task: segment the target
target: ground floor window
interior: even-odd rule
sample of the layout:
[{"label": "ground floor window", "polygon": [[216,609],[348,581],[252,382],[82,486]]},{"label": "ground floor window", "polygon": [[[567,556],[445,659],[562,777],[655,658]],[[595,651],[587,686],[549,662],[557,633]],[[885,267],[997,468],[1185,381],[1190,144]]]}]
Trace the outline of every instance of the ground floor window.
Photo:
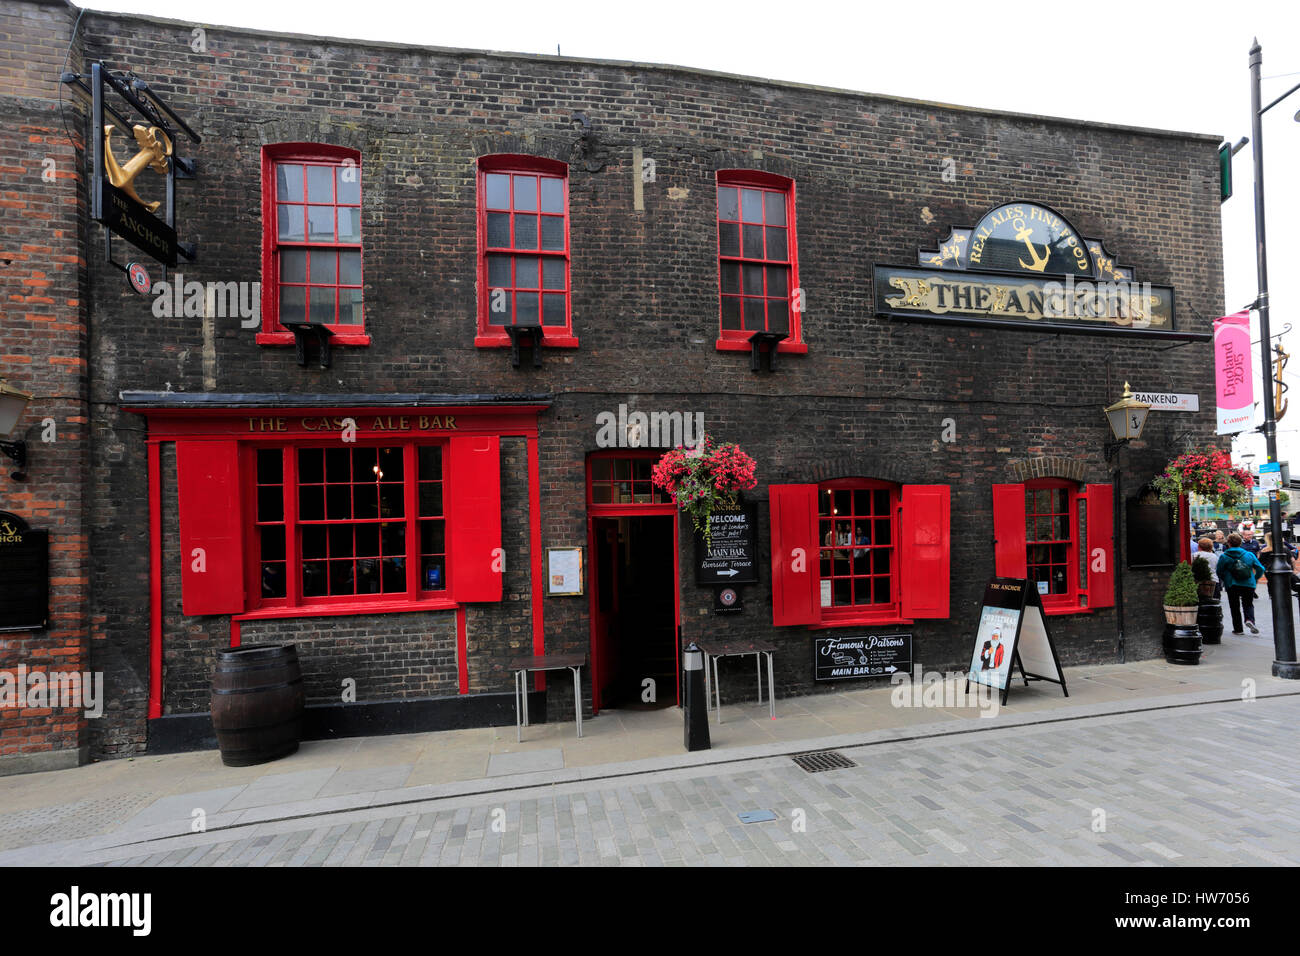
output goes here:
[{"label": "ground floor window", "polygon": [[894,551],[897,486],[851,479],[823,483],[818,490],[819,573],[820,577],[819,600],[825,614],[856,610],[884,610],[893,606],[896,589]]},{"label": "ground floor window", "polygon": [[442,443],[384,445],[380,446],[262,447],[255,449],[256,546],[261,598],[267,602],[289,599],[291,574],[300,600],[377,595],[415,595],[446,591],[448,579]]},{"label": "ground floor window", "polygon": [[948,616],[950,489],[945,485],[900,485],[864,478],[841,478],[816,484],[770,485],[769,496],[774,624],[820,626],[872,625]]},{"label": "ground floor window", "polygon": [[[183,607],[186,615],[245,614],[272,616],[406,610],[501,599],[504,562],[501,531],[502,485],[499,435],[461,432],[454,416],[415,414],[388,416],[266,416],[237,420],[254,437],[185,437],[175,441]],[[347,442],[338,433],[350,419],[361,437]],[[393,431],[423,432],[399,437]]]},{"label": "ground floor window", "polygon": [[994,563],[997,576],[1028,579],[1036,589],[1047,613],[1075,613],[1113,605],[1113,494],[1109,484],[1086,485],[1060,478],[1041,478],[1018,484],[993,485]]},{"label": "ground floor window", "polygon": [[1049,478],[1027,483],[1025,487],[1025,514],[1027,575],[1047,604],[1051,601],[1075,602],[1079,581],[1077,551],[1079,496],[1077,485]]}]

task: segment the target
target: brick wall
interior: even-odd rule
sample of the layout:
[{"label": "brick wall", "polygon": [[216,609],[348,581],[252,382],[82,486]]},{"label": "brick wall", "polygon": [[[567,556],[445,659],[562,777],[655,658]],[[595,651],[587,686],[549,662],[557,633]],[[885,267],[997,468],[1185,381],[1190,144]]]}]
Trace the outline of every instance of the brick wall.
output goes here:
[{"label": "brick wall", "polygon": [[[192,23],[88,12],[82,22],[87,55],[145,76],[203,134],[197,181],[179,185],[181,236],[199,242],[199,261],[183,268],[188,280],[260,280],[260,145],[310,140],[353,147],[361,153],[368,349],[338,349],[332,370],[296,367],[291,349],[260,347],[236,319],[158,318],[96,254],[87,270],[94,312],[91,396],[98,442],[94,451],[96,661],[116,653],[117,693],[133,703],[147,666],[145,459],[136,420],[115,408],[118,390],[339,392],[555,393],[555,405],[541,417],[542,547],[586,543],[584,460],[595,447],[596,413],[617,408],[703,413],[711,435],[740,442],[759,462],[760,502],[769,484],[850,473],[952,485],[952,618],[915,627],[917,656],[927,668],[963,667],[968,660],[982,586],[992,571],[990,483],[1013,480],[1012,462],[1042,456],[1082,462],[1085,481],[1111,479],[1100,450],[1109,433],[1101,412],[1128,379],[1142,389],[1212,393],[1211,346],[907,324],[874,318],[871,264],[907,262],[995,204],[1017,198],[1052,206],[1150,282],[1173,285],[1182,321],[1205,332],[1223,307],[1216,139],[955,108],[670,68],[361,43],[208,28],[206,53],[190,49]],[[546,352],[543,369],[511,368],[503,350],[475,349],[475,158],[497,152],[532,154],[570,162],[573,315],[579,350]],[[715,171],[755,168],[794,178],[807,355],[784,357],[775,375],[751,373],[747,353],[718,353]],[[470,608],[471,690],[508,690],[502,659],[531,642],[528,593],[524,498],[506,504],[504,535],[511,541],[503,605]],[[810,692],[810,632],[772,628],[767,567],[738,618],[712,615],[712,596],[684,570],[681,591],[684,639],[725,631],[778,640],[778,693]],[[1212,412],[1152,415],[1145,438],[1122,455],[1125,488],[1132,490],[1157,472],[1182,428],[1213,438]],[[1161,572],[1125,571],[1127,655],[1135,660],[1159,653]],[[1113,609],[1050,621],[1064,663],[1117,659],[1117,613]],[[548,650],[587,649],[587,600],[547,597],[544,607]],[[633,210],[633,147],[656,161],[657,182],[645,184],[645,211]],[[195,638],[220,641],[220,625],[176,619],[169,597],[169,629]],[[502,452],[508,485],[518,485],[522,451]],[[692,558],[688,524],[682,523],[683,570]],[[939,440],[947,418],[956,420],[956,442]],[[592,122],[585,138],[573,118],[580,111]]]},{"label": "brick wall", "polygon": [[[35,396],[12,436],[28,442],[27,483],[13,482],[9,458],[0,458],[0,509],[18,514],[36,528],[48,529],[50,546],[50,622],[44,631],[0,633],[0,670],[85,671],[91,667],[90,570],[87,551],[91,525],[86,490],[90,441],[87,396],[86,254],[82,231],[86,195],[77,173],[77,157],[58,110],[58,75],[69,44],[76,11],[61,3],[19,3],[0,1],[0,221],[0,378]],[[76,708],[0,709],[0,773],[63,766],[86,759],[90,724]],[[69,129],[79,130],[76,106],[64,100]]]}]

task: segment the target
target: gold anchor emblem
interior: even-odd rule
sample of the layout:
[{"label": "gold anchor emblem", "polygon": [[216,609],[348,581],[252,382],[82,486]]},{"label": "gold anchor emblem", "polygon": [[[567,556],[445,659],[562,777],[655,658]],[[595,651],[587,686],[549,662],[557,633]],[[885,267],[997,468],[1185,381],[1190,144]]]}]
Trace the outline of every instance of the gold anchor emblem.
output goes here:
[{"label": "gold anchor emblem", "polygon": [[[905,307],[921,307],[930,293],[930,285],[924,280],[899,277],[890,278],[890,285],[903,293],[901,305]],[[895,304],[897,300],[893,300],[890,304]]]},{"label": "gold anchor emblem", "polygon": [[171,140],[160,128],[134,125],[133,134],[141,150],[124,165],[118,163],[113,153],[111,143],[115,126],[107,124],[104,128],[104,158],[107,174],[112,185],[120,189],[150,212],[155,212],[161,204],[160,200],[149,204],[139,197],[133,186],[134,179],[147,167],[162,175],[168,172],[168,157],[172,156],[173,148]]},{"label": "gold anchor emblem", "polygon": [[1040,256],[1036,247],[1031,240],[1032,232],[1023,219],[1017,219],[1012,223],[1017,229],[1015,238],[1024,242],[1030,251],[1032,263],[1027,263],[1022,259],[1018,260],[1022,267],[1037,272],[1043,272],[1050,257],[1050,245],[1046,244],[1043,247],[1044,253]]}]

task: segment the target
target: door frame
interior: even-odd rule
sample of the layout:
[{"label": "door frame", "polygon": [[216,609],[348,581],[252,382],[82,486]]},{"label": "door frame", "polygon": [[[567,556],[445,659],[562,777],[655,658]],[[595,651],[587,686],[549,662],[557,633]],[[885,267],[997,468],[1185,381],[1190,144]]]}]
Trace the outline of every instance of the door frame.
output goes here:
[{"label": "door frame", "polygon": [[[594,504],[592,500],[592,461],[599,458],[658,459],[663,450],[610,449],[589,453],[585,465],[587,515],[589,626],[589,651],[592,663],[592,716],[597,715],[601,706],[600,691],[601,659],[595,630],[598,611],[599,565],[596,544],[596,518],[630,518],[664,516],[672,519],[674,642],[675,667],[680,677],[681,663],[680,536],[677,506],[672,501],[661,503]],[[680,679],[674,682],[675,704],[680,706]]]}]

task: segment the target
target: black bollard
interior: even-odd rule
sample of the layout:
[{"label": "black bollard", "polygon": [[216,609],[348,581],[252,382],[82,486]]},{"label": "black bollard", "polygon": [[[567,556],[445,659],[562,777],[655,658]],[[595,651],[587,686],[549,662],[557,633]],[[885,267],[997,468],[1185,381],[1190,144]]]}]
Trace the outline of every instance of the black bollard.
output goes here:
[{"label": "black bollard", "polygon": [[683,656],[685,674],[683,684],[684,728],[684,741],[687,751],[707,750],[711,748],[709,731],[704,669],[704,653],[693,641],[685,650]]}]

